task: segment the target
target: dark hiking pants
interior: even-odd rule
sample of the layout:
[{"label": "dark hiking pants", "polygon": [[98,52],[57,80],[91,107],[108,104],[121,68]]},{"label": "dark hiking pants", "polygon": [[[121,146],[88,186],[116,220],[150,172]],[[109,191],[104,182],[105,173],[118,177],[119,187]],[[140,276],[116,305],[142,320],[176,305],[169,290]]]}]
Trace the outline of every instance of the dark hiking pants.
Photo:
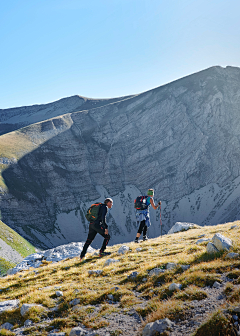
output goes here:
[{"label": "dark hiking pants", "polygon": [[148,227],[147,226],[145,222],[145,220],[144,220],[140,222],[139,228],[137,234],[138,232],[141,236],[142,231],[143,232],[143,236],[146,236]]},{"label": "dark hiking pants", "polygon": [[110,235],[108,233],[106,236],[105,232],[105,228],[104,228],[101,223],[90,223],[89,226],[89,231],[88,236],[80,256],[82,258],[84,257],[86,253],[88,248],[91,244],[95,237],[97,233],[98,233],[104,237],[104,240],[102,246],[100,250],[102,252],[105,250],[108,243],[110,239]]}]

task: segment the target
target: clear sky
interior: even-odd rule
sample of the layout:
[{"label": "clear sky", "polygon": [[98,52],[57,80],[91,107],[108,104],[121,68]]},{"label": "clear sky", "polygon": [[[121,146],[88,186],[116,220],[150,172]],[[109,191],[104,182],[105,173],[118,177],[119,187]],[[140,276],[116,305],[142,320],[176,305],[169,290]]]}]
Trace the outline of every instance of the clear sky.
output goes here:
[{"label": "clear sky", "polygon": [[67,96],[78,95],[93,98],[103,98],[123,96],[142,92],[167,83],[190,74],[215,65],[227,66],[225,65],[240,66],[240,26],[239,22],[240,0],[41,0],[0,0],[0,108],[47,103]]}]

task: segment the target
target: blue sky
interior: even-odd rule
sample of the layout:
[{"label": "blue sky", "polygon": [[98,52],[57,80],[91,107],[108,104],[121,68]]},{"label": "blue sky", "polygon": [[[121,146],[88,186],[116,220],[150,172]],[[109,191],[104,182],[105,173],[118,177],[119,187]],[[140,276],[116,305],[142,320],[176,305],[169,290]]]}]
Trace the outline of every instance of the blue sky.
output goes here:
[{"label": "blue sky", "polygon": [[240,27],[239,22],[240,0],[80,0],[0,0],[0,108],[46,103],[75,94],[93,98],[104,98],[121,96],[143,92],[187,75],[215,65],[227,66],[225,65],[240,66]]}]

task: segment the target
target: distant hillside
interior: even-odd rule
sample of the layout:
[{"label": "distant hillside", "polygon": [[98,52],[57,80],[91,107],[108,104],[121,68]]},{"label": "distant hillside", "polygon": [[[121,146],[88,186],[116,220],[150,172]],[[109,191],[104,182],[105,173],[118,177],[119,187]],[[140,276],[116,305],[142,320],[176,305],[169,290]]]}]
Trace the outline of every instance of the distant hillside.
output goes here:
[{"label": "distant hillside", "polygon": [[0,274],[4,274],[7,270],[7,269],[12,268],[15,264],[19,263],[22,259],[30,254],[35,253],[35,248],[27,241],[12,229],[5,224],[0,220]]},{"label": "distant hillside", "polygon": [[[0,203],[3,221],[36,246],[47,248],[74,241],[85,241],[88,229],[88,223],[85,218],[86,209],[96,200],[103,201],[106,196],[111,196],[115,203],[109,215],[110,244],[134,240],[137,228],[133,205],[134,199],[140,194],[145,194],[149,186],[155,189],[155,200],[162,200],[162,217],[164,234],[177,221],[185,221],[203,225],[218,224],[238,219],[240,215],[240,175],[239,171],[240,149],[240,69],[235,67],[223,68],[216,66],[191,75],[152,90],[133,96],[97,101],[76,96],[43,106],[11,109],[2,111],[2,123],[13,123],[17,130],[0,136],[0,159],[2,175],[0,182],[1,192]],[[160,234],[160,226],[159,211],[151,210],[151,219],[152,225],[149,230],[150,238]],[[93,248],[99,246],[101,237],[94,242]],[[23,122],[29,125],[22,128],[18,126]]]}]

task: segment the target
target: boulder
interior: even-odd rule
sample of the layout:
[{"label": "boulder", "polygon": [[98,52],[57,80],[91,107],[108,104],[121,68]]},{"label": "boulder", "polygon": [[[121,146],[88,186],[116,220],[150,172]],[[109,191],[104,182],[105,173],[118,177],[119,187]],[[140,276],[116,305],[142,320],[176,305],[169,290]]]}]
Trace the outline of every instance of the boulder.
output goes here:
[{"label": "boulder", "polygon": [[24,322],[24,326],[27,327],[31,326],[33,322],[32,320],[28,319]]},{"label": "boulder", "polygon": [[55,293],[57,297],[59,297],[63,296],[63,292],[61,291],[56,291]]},{"label": "boulder", "polygon": [[140,247],[135,249],[137,250],[135,251],[139,252],[142,251],[142,248]]},{"label": "boulder", "polygon": [[8,311],[18,308],[19,304],[19,300],[17,299],[15,300],[9,300],[0,302],[0,314],[6,311]]},{"label": "boulder", "polygon": [[168,231],[168,234],[172,234],[174,233],[188,230],[194,227],[197,227],[197,225],[192,223],[180,222],[176,222],[174,226]]},{"label": "boulder", "polygon": [[221,285],[219,282],[215,281],[213,285],[213,287],[218,289],[219,287],[220,289]]},{"label": "boulder", "polygon": [[171,263],[171,262],[167,264],[166,267],[167,270],[171,270],[177,267],[178,265],[175,263]]},{"label": "boulder", "polygon": [[114,263],[119,262],[119,260],[112,259],[110,258],[111,259],[107,259],[104,264],[104,266],[108,266]]},{"label": "boulder", "polygon": [[207,245],[206,249],[207,253],[211,253],[210,254],[219,252],[219,251],[215,246],[213,243],[209,242]]},{"label": "boulder", "polygon": [[230,252],[232,253],[228,253],[225,258],[228,259],[234,259],[239,257],[239,253],[238,253]]},{"label": "boulder", "polygon": [[167,318],[164,319],[155,321],[155,322],[148,323],[143,330],[142,335],[143,336],[153,336],[157,334],[158,333],[160,334],[164,332],[165,331],[170,330],[174,325],[174,323],[172,322]]},{"label": "boulder", "polygon": [[182,269],[184,271],[190,268],[190,265],[180,265],[180,266]]},{"label": "boulder", "polygon": [[107,295],[108,299],[113,301],[114,299],[114,298],[112,294],[109,294]]},{"label": "boulder", "polygon": [[213,236],[212,241],[212,242],[219,251],[225,250],[229,251],[232,246],[232,240],[229,238],[225,237],[219,233],[217,233]]},{"label": "boulder", "polygon": [[0,329],[12,330],[12,329],[14,326],[10,323],[7,322],[3,324],[0,326]]},{"label": "boulder", "polygon": [[35,304],[23,304],[20,310],[21,315],[24,316],[25,316],[32,307],[37,307],[42,309],[43,310],[47,309],[41,305]]},{"label": "boulder", "polygon": [[49,334],[48,332],[48,336],[66,336],[66,333],[64,332],[58,332],[60,333],[56,332],[50,332]]},{"label": "boulder", "polygon": [[71,329],[69,336],[82,336],[86,335],[87,336],[86,333],[87,333],[86,330],[82,329],[84,328],[78,327],[74,327],[76,328]]},{"label": "boulder", "polygon": [[180,290],[182,287],[182,285],[177,283],[172,283],[171,285],[170,283],[169,290],[171,291]]},{"label": "boulder", "polygon": [[124,245],[123,245],[119,248],[118,253],[119,255],[124,254],[130,250],[130,248],[128,246]]},{"label": "boulder", "polygon": [[160,275],[158,274],[163,273],[166,271],[163,269],[159,268],[155,268],[153,269],[149,272],[149,276]]}]

